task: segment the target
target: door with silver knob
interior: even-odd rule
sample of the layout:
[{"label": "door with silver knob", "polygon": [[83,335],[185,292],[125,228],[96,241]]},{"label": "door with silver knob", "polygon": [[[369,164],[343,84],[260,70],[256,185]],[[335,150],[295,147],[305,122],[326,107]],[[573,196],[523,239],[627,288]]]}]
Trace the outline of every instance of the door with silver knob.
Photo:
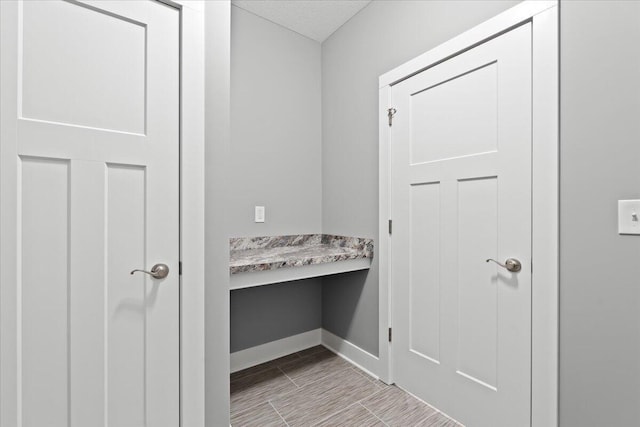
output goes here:
[{"label": "door with silver knob", "polygon": [[169,273],[169,268],[166,264],[158,263],[153,266],[150,271],[139,269],[135,269],[130,272],[131,276],[132,275],[137,272],[145,273],[149,275],[155,279],[163,279],[167,277]]},{"label": "door with silver knob", "polygon": [[486,262],[492,262],[503,268],[504,268],[511,272],[519,272],[522,268],[521,262],[518,260],[514,258],[508,258],[503,265],[502,263],[501,263],[493,259],[487,259]]},{"label": "door with silver knob", "polygon": [[[60,1],[0,1],[0,168],[2,175],[0,214],[0,295],[0,375],[2,379],[0,426],[136,426],[175,427],[180,424],[179,277],[177,273],[179,264],[179,132],[180,10],[158,1]],[[142,274],[129,275],[132,268],[145,268],[154,279]],[[167,266],[148,268],[160,260]]]},{"label": "door with silver knob", "polygon": [[391,168],[391,215],[395,220],[391,238],[391,280],[394,335],[392,350],[393,376],[396,383],[466,425],[498,427],[526,426],[530,424],[531,259],[531,24],[525,24],[434,65],[392,86],[390,97],[396,110],[389,128],[386,113],[380,124],[390,132]]}]

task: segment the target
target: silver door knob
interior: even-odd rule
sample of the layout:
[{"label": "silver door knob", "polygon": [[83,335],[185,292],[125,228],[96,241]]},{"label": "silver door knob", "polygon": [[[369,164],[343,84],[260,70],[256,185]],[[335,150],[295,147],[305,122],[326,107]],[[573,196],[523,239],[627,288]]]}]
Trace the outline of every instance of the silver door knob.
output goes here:
[{"label": "silver door knob", "polygon": [[169,273],[169,267],[165,264],[160,263],[153,266],[150,271],[147,271],[139,269],[135,269],[130,272],[131,276],[136,272],[141,272],[149,275],[156,279],[162,279],[167,277]]},{"label": "silver door knob", "polygon": [[503,265],[499,262],[493,259],[487,259],[486,262],[493,262],[511,272],[517,272],[521,270],[522,266],[520,261],[514,258],[508,258]]}]

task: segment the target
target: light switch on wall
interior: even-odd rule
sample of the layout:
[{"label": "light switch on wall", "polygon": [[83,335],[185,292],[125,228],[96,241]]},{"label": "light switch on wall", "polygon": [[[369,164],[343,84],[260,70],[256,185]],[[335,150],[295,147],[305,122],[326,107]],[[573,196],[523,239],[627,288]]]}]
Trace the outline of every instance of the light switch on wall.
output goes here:
[{"label": "light switch on wall", "polygon": [[618,226],[619,234],[625,234],[640,235],[640,200],[618,200]]},{"label": "light switch on wall", "polygon": [[265,207],[263,206],[255,206],[255,222],[258,223],[264,223],[265,221]]}]

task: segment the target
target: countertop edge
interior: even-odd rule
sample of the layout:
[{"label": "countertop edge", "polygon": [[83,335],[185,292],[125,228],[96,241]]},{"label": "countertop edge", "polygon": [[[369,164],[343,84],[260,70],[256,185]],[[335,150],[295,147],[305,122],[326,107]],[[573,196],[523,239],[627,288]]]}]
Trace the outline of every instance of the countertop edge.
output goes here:
[{"label": "countertop edge", "polygon": [[[358,259],[372,259],[374,255],[373,246],[373,239],[354,237],[323,234],[300,235],[230,238],[230,259],[232,254],[237,257],[245,251],[255,257],[261,249],[269,252],[273,260],[268,259],[257,262],[253,262],[249,259],[244,264],[229,266],[230,275],[241,273],[268,271],[286,268],[301,267],[307,265],[327,264],[337,262]],[[299,247],[301,251],[307,251],[304,255],[296,256],[295,252],[281,255],[273,252],[280,247],[289,249]],[[331,253],[331,250],[338,248],[349,249],[356,252]],[[317,252],[308,253],[310,247],[317,250]],[[312,246],[321,243],[316,247]]]}]

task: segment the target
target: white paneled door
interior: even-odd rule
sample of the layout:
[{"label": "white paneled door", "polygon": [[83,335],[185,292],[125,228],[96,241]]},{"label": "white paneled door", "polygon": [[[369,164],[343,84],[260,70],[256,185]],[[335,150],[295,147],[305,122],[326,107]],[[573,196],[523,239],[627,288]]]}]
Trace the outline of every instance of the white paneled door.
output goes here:
[{"label": "white paneled door", "polygon": [[[1,124],[1,286],[0,290],[2,387],[0,398],[2,427],[143,427],[178,427],[179,417],[179,11],[156,1],[2,1]],[[156,263],[165,263],[171,271],[165,279],[155,279],[144,273],[129,274],[134,269],[150,269]]]},{"label": "white paneled door", "polygon": [[[393,105],[397,110],[391,131],[392,169],[392,290],[394,379],[398,384],[469,427],[521,427],[530,425],[531,365],[531,111],[531,24],[525,24],[436,65],[392,87]],[[514,272],[486,260],[493,259],[503,264],[508,257],[520,260],[522,270]]]}]

